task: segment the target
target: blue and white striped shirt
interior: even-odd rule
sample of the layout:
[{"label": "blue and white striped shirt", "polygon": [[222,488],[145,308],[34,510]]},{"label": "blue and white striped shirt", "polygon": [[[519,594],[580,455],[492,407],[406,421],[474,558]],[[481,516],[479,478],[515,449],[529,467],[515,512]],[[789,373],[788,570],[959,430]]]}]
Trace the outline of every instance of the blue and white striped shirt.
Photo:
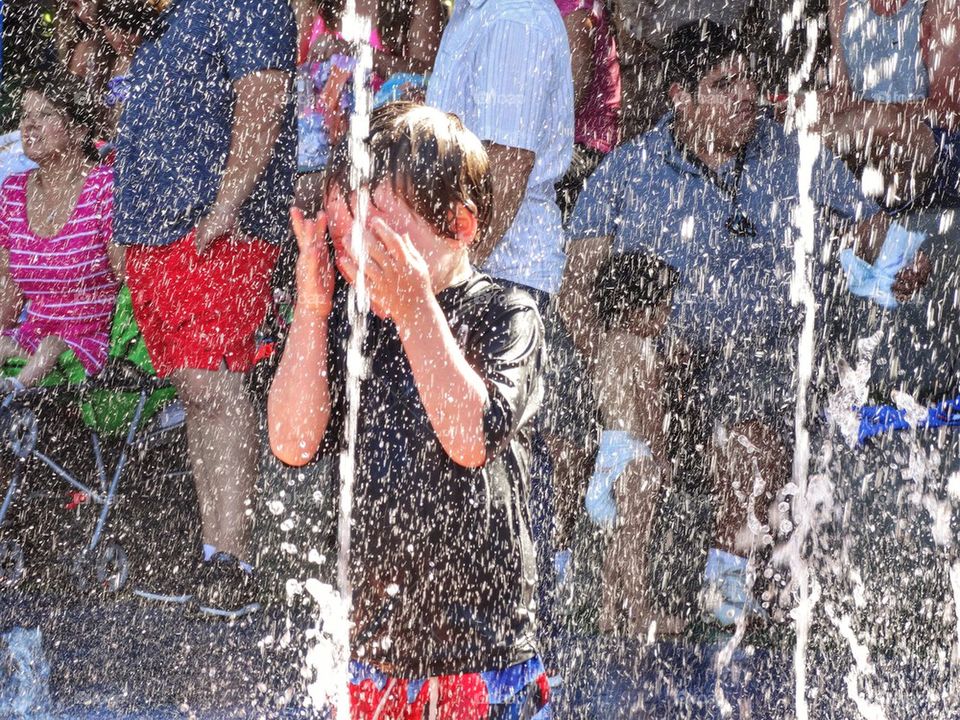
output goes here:
[{"label": "blue and white striped shirt", "polygon": [[574,124],[573,90],[569,46],[562,18],[553,0],[459,0],[442,39],[427,94],[427,104],[458,115],[481,140],[534,152],[535,162],[527,184],[526,194],[514,222],[482,268],[490,275],[551,293],[558,291],[565,261],[564,238],[554,185],[565,173],[572,156]]}]

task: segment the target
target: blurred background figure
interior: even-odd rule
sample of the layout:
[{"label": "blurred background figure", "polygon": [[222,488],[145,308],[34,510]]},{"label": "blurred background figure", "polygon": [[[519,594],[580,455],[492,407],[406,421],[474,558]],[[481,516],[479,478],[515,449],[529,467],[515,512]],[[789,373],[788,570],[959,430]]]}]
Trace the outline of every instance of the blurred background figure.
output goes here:
[{"label": "blurred background figure", "polygon": [[659,634],[675,634],[683,628],[683,620],[667,617],[653,609],[649,561],[654,540],[652,533],[662,497],[672,477],[665,426],[666,405],[663,357],[656,352],[656,339],[668,321],[676,273],[668,266],[642,253],[613,254],[598,272],[592,294],[604,332],[603,343],[593,377],[602,432],[594,469],[584,501],[590,519],[604,530],[608,540],[603,556],[600,630],[615,636],[642,637],[654,624]]},{"label": "blurred background figure", "polygon": [[574,105],[575,109],[574,152],[567,173],[558,185],[558,201],[565,220],[572,210],[583,184],[605,154],[610,152],[620,141],[621,83],[620,62],[617,51],[616,32],[608,5],[594,0],[556,0],[563,17],[571,50],[571,66],[574,84]]},{"label": "blurred background figure", "polygon": [[846,160],[856,172],[864,174],[865,187],[888,205],[899,205],[921,193],[933,167],[933,156],[940,144],[938,132],[956,129],[960,98],[956,86],[960,55],[960,5],[954,0],[830,0],[830,28],[832,47],[828,88],[820,93],[820,131],[825,142]]},{"label": "blurred background figure", "polygon": [[212,0],[183,0],[168,4],[160,18],[165,31],[153,35],[137,49],[131,69],[131,90],[125,102],[116,143],[115,239],[127,247],[127,278],[135,316],[158,376],[169,377],[186,409],[191,466],[201,507],[204,548],[197,551],[196,565],[175,577],[148,577],[139,589],[144,597],[169,602],[193,602],[200,612],[215,617],[234,617],[260,609],[247,511],[256,484],[259,453],[255,410],[244,378],[256,359],[255,337],[272,300],[270,278],[282,243],[288,239],[296,153],[295,110],[292,94],[296,54],[296,25],[287,0],[234,0],[225,9]]},{"label": "blurred background figure", "polygon": [[[330,150],[347,130],[353,105],[353,70],[355,63],[355,52],[343,37],[341,24],[344,7],[342,0],[296,0],[294,5],[299,31],[298,109],[299,131],[297,205],[310,214],[320,208],[322,192],[321,181]],[[424,100],[427,79],[435,58],[445,20],[445,11],[439,0],[360,0],[357,9],[358,14],[372,19],[370,42],[373,48],[374,63],[371,85],[379,103],[388,99]]]},{"label": "blurred background figure", "polygon": [[152,28],[158,17],[157,11],[142,0],[97,0],[96,19],[98,28],[113,54],[109,69],[109,76],[101,97],[103,109],[102,139],[110,141],[115,137],[122,109],[130,91],[130,80],[129,73],[135,51],[144,37]]}]

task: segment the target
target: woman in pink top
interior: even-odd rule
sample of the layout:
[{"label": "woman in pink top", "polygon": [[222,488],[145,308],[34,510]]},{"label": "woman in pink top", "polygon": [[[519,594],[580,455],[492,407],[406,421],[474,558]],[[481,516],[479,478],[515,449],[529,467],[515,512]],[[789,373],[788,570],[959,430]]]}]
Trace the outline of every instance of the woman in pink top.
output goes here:
[{"label": "woman in pink top", "polygon": [[81,84],[61,71],[42,76],[28,84],[24,95],[20,127],[25,154],[38,165],[38,169],[9,176],[0,187],[0,347],[0,363],[17,356],[28,360],[14,385],[30,386],[43,378],[52,369],[61,353],[70,349],[91,376],[100,370],[106,360],[112,314],[122,267],[122,251],[111,244],[112,170],[97,163],[93,137],[93,110],[82,101],[85,95]]}]

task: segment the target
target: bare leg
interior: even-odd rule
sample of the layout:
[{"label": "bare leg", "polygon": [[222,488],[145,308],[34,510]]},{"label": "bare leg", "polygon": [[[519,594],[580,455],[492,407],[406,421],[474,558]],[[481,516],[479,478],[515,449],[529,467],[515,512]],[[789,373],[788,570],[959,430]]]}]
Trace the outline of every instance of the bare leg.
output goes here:
[{"label": "bare leg", "polygon": [[736,426],[730,430],[727,440],[723,445],[715,444],[712,450],[712,466],[714,470],[714,495],[716,499],[715,516],[716,522],[714,547],[741,556],[748,553],[756,539],[748,529],[748,515],[752,512],[760,524],[768,523],[768,509],[776,495],[789,478],[789,459],[782,441],[774,431],[759,422],[748,422]]},{"label": "bare leg", "polygon": [[634,355],[619,351],[615,342],[606,348],[608,356],[630,358],[629,366],[617,368],[613,363],[601,374],[600,387],[605,423],[608,427],[614,418],[627,419],[629,430],[649,444],[652,455],[631,461],[614,486],[619,521],[604,560],[603,575],[604,588],[600,627],[606,631],[636,637],[645,636],[655,621],[658,634],[675,634],[683,631],[683,619],[657,613],[652,606],[651,580],[649,573],[652,532],[663,487],[671,481],[672,467],[666,456],[666,439],[664,431],[665,399],[665,364],[650,342],[646,358],[636,361]]},{"label": "bare leg", "polygon": [[248,544],[249,531],[248,506],[255,488],[257,474],[258,443],[254,410],[246,390],[243,374],[225,371],[187,370],[174,372],[171,379],[186,407],[189,451],[202,517],[203,541],[242,560],[250,560]]},{"label": "bare leg", "polygon": [[29,353],[14,340],[9,337],[0,337],[0,365],[2,365],[8,360],[12,358],[21,358],[25,359],[29,357]]},{"label": "bare leg", "polygon": [[600,624],[603,631],[635,637],[645,636],[655,621],[658,634],[677,634],[685,627],[682,618],[658,614],[651,605],[652,595],[649,572],[651,534],[663,485],[670,481],[671,470],[668,463],[649,458],[641,458],[631,463],[618,481],[618,508],[622,513],[622,524],[617,527],[605,557],[602,575],[604,588]]},{"label": "bare leg", "polygon": [[41,341],[36,351],[28,360],[18,376],[19,381],[28,388],[43,379],[55,366],[60,355],[69,348],[61,339],[49,335]]},{"label": "bare leg", "polygon": [[571,547],[577,517],[583,506],[586,489],[585,478],[589,478],[592,456],[585,443],[577,443],[552,435],[543,435],[553,464],[554,519],[553,538],[554,547],[558,549],[567,549]]}]

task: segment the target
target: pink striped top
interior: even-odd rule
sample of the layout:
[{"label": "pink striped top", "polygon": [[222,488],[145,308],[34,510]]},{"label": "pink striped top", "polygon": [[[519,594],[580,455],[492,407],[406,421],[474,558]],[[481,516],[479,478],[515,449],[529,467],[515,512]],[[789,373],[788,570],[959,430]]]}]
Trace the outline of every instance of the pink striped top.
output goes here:
[{"label": "pink striped top", "polygon": [[10,175],[0,187],[0,246],[9,251],[9,274],[28,303],[23,324],[3,333],[15,338],[27,351],[34,352],[44,336],[56,336],[63,340],[90,374],[99,372],[107,358],[110,328],[118,284],[111,267],[107,250],[112,239],[113,172],[111,167],[100,165],[90,171],[69,220],[55,237],[43,238],[33,232],[28,222],[26,189],[29,172]]}]

